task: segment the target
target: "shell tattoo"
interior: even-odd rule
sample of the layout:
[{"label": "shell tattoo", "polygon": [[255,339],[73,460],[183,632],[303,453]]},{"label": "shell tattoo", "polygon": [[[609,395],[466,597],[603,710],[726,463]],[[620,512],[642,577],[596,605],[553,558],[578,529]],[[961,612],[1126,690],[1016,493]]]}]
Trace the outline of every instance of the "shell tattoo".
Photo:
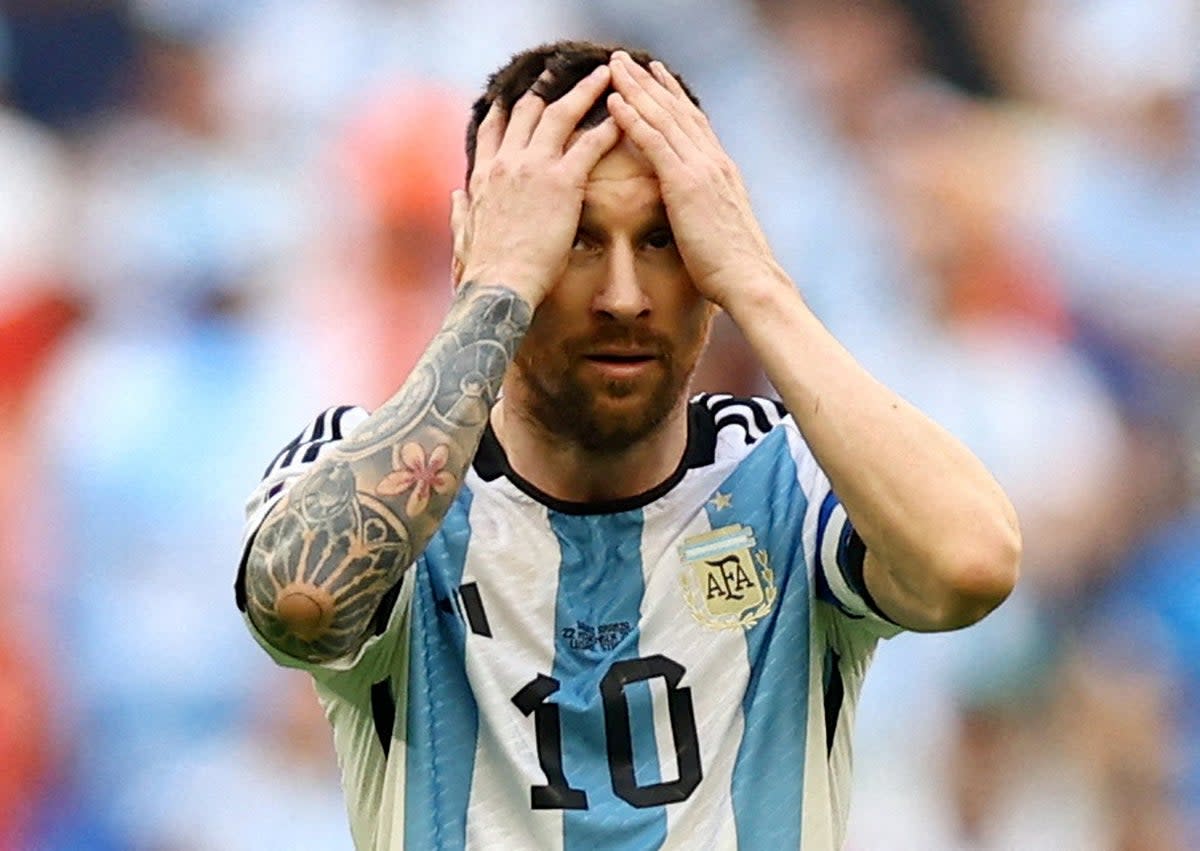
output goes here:
[{"label": "shell tattoo", "polygon": [[[309,631],[310,642],[300,645],[284,631],[264,636],[284,649],[302,650],[305,658],[336,658],[355,645],[397,566],[411,560],[411,548],[407,529],[381,501],[357,491],[348,463],[340,462],[318,472],[299,487],[290,505],[267,522],[254,542],[252,553],[266,568],[248,588],[251,605],[272,614],[279,601],[296,596],[309,600],[322,617]],[[265,626],[276,622],[275,617],[255,619]]]}]

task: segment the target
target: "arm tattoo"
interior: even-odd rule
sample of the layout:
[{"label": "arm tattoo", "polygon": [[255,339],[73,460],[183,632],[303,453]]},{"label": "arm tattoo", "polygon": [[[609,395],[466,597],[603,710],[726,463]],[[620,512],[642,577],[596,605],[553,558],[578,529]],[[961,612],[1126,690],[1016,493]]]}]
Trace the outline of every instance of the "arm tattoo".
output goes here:
[{"label": "arm tattoo", "polygon": [[457,494],[485,427],[505,373],[533,316],[529,304],[508,288],[469,284],[463,286],[442,328],[399,391],[330,452],[271,511],[255,539],[247,562],[246,585],[249,616],[272,645],[298,658],[317,663],[349,655],[362,645],[382,596],[397,583],[434,534]]}]

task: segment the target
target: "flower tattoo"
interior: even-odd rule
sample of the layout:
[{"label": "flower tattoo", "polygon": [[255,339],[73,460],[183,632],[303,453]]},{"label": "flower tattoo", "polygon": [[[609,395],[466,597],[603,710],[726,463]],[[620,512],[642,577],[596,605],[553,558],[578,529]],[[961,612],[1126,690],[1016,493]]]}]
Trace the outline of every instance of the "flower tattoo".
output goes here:
[{"label": "flower tattoo", "polygon": [[444,469],[449,457],[449,447],[444,444],[438,445],[427,457],[424,448],[414,441],[393,449],[393,471],[380,482],[377,490],[380,495],[393,496],[412,489],[404,509],[409,517],[414,517],[426,510],[432,493],[444,494],[452,490],[456,483],[455,476]]}]

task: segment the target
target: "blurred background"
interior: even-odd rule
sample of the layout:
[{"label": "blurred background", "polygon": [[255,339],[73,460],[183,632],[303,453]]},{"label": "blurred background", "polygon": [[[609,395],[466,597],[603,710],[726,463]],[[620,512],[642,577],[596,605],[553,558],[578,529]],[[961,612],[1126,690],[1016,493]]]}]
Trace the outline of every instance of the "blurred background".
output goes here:
[{"label": "blurred background", "polygon": [[[6,0],[0,3],[0,597],[0,851],[223,851],[227,849],[350,849],[330,737],[305,677],[274,669],[245,632],[232,600],[243,502],[274,452],[326,404],[378,404],[405,376],[448,305],[448,192],[461,183],[466,108],[488,73],[525,46],[568,36],[619,40],[657,52],[689,79],[742,170],[777,254],[820,316],[870,369],[965,440],[989,464],[1019,506],[1027,547],[1023,579],[1012,600],[979,627],[946,636],[903,635],[882,645],[859,708],[851,851],[1150,851],[1200,848],[1200,17],[1196,0],[203,0]],[[736,330],[721,325],[698,386],[770,393]]]}]

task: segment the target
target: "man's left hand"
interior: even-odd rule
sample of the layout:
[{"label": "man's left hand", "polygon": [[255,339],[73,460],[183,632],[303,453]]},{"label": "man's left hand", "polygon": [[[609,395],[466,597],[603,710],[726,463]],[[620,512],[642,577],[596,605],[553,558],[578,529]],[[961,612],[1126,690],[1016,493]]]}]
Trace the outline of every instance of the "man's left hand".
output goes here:
[{"label": "man's left hand", "polygon": [[616,51],[610,61],[614,91],[606,103],[618,126],[645,154],[658,176],[662,196],[680,254],[697,289],[713,302],[726,307],[730,297],[767,277],[781,274],[753,211],[740,173],[711,128],[707,116],[692,102],[678,82],[662,64],[654,61],[649,72],[622,51]]}]

